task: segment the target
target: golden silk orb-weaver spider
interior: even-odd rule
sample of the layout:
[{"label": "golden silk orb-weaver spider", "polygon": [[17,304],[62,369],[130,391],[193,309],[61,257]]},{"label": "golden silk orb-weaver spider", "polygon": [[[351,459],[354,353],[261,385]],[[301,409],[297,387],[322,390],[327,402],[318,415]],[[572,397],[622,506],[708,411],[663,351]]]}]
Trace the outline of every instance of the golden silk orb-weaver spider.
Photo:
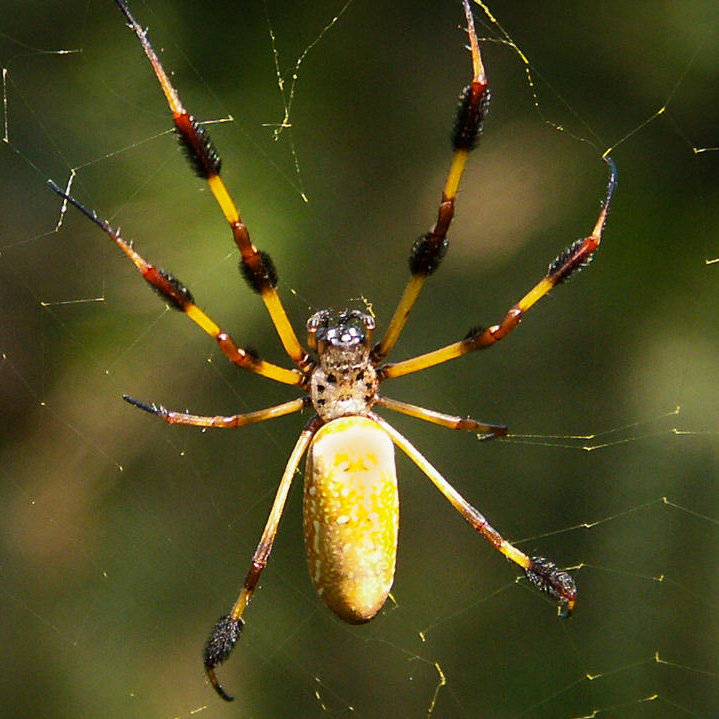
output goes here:
[{"label": "golden silk orb-weaver spider", "polygon": [[273,364],[242,348],[196,305],[190,291],[170,274],[148,263],[105,221],[50,181],[51,188],[88,217],[120,248],[168,305],[183,312],[216,341],[230,361],[242,368],[304,391],[304,396],[273,407],[231,416],[201,416],[172,411],[125,396],[124,400],[172,424],[225,428],[238,427],[310,408],[315,412],[301,433],[289,457],[268,518],[237,601],[214,627],[205,646],[204,663],[209,682],[223,699],[230,700],[216,677],[216,667],[230,656],[244,622],[243,615],[266,565],[294,474],[307,452],[303,509],[305,545],[310,576],[319,595],[338,616],[349,623],[366,623],[378,613],[388,596],[394,577],[398,524],[398,498],[393,445],[397,446],[418,466],[465,519],[504,556],[521,567],[531,583],[558,601],[560,615],[569,616],[576,601],[576,586],[570,574],[545,557],[528,556],[509,543],[470,505],[412,444],[374,411],[374,406],[389,409],[448,428],[476,432],[482,440],[507,435],[507,427],[454,416],[388,398],[378,390],[382,383],[492,346],[517,326],[525,312],[557,285],[589,262],[599,245],[616,182],[616,167],[609,156],[602,157],[609,167],[609,180],[599,216],[590,235],[574,242],[551,263],[545,276],[507,312],[501,323],[472,329],[463,339],[419,356],[393,363],[383,361],[395,345],[426,279],[437,269],[448,248],[447,232],[454,214],[455,199],[469,152],[478,144],[489,104],[489,92],[469,0],[463,0],[473,69],[472,81],[462,92],[452,136],[453,156],[434,227],[414,242],[409,259],[410,278],[381,340],[373,346],[374,317],[357,310],[320,310],[307,320],[307,351],[296,337],[276,290],[277,275],[269,255],[256,248],[220,175],[221,160],[204,127],[187,112],[145,33],[123,0],[115,0],[141,45],[165,94],[180,141],[197,175],[205,180],[221,209],[241,255],[240,268],[247,283],[262,298],[285,351],[296,366],[289,369]]}]

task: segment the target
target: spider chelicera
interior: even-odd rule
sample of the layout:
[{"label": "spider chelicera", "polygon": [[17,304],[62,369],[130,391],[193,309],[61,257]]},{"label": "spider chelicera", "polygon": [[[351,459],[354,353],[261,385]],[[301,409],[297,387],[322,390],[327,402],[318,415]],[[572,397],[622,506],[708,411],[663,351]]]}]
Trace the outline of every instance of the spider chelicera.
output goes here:
[{"label": "spider chelicera", "polygon": [[494,345],[518,325],[524,313],[553,288],[589,262],[598,247],[616,183],[616,167],[609,156],[602,157],[610,168],[608,187],[592,234],[573,243],[551,263],[545,276],[509,310],[499,324],[473,328],[463,339],[422,355],[394,363],[383,362],[396,343],[425,280],[437,269],[448,248],[447,232],[454,214],[455,200],[468,153],[479,143],[490,95],[468,0],[463,0],[473,68],[472,81],[462,92],[452,138],[454,154],[433,228],[413,243],[409,260],[410,278],[381,340],[373,346],[371,341],[375,323],[373,316],[357,310],[320,310],[307,320],[307,351],[298,340],[276,291],[277,275],[269,254],[256,249],[220,174],[221,161],[205,129],[186,111],[140,24],[136,22],[124,0],[116,0],[151,64],[167,100],[180,141],[196,173],[207,182],[228,223],[241,256],[240,268],[246,281],[263,300],[280,339],[295,368],[285,369],[241,348],[196,305],[189,290],[172,275],[148,263],[109,224],[50,181],[51,188],[88,217],[114,241],[168,305],[183,312],[213,338],[230,361],[244,369],[305,391],[304,396],[273,407],[231,416],[201,416],[172,411],[125,396],[126,401],[173,424],[207,427],[238,427],[310,408],[315,411],[297,440],[285,468],[273,504],[242,589],[230,612],[219,620],[209,636],[203,656],[208,679],[222,699],[231,700],[221,687],[214,671],[231,653],[244,622],[243,617],[268,558],[295,471],[307,451],[304,497],[304,532],[309,573],[319,595],[340,618],[353,624],[371,620],[383,606],[393,582],[398,528],[398,499],[393,444],[399,447],[429,478],[460,514],[505,557],[521,567],[531,583],[559,601],[559,615],[569,616],[576,601],[576,587],[571,575],[544,557],[529,557],[501,537],[404,436],[373,411],[376,405],[445,427],[476,432],[482,440],[507,435],[507,427],[449,415],[388,398],[378,390],[384,381],[421,370]]}]

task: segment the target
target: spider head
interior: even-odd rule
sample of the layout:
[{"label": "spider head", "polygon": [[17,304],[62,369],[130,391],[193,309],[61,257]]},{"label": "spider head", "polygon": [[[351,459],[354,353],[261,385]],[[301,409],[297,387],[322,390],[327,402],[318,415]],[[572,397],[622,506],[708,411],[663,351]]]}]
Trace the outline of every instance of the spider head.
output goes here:
[{"label": "spider head", "polygon": [[312,315],[307,322],[308,344],[317,354],[321,365],[328,363],[356,366],[367,362],[372,334],[375,324],[373,317],[358,310],[344,310],[337,312],[330,310],[321,310]]}]

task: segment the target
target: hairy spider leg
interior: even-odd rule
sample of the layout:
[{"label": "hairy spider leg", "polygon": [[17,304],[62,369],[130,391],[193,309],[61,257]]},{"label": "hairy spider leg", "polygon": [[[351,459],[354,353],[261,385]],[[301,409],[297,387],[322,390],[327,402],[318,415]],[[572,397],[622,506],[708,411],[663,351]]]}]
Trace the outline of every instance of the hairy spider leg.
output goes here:
[{"label": "hairy spider leg", "polygon": [[375,361],[383,359],[395,345],[422,288],[427,278],[437,270],[447,251],[449,243],[447,232],[454,216],[455,200],[469,152],[478,145],[489,105],[490,96],[469,1],[463,0],[473,66],[473,80],[462,92],[452,137],[454,155],[441,199],[436,222],[432,229],[414,242],[409,258],[410,278],[382,339],[373,349],[372,356]]},{"label": "hairy spider leg", "polygon": [[276,290],[278,278],[274,264],[268,253],[259,250],[252,244],[247,228],[242,221],[238,209],[220,176],[221,160],[206,130],[185,108],[147,37],[146,31],[137,23],[124,0],[115,0],[138,39],[157,77],[168,103],[178,135],[196,174],[207,182],[231,229],[234,240],[241,254],[241,271],[248,285],[261,296],[284,348],[291,359],[304,371],[312,364],[309,356],[301,345],[292,327]]},{"label": "hairy spider leg", "polygon": [[303,375],[296,370],[287,369],[260,359],[253,353],[238,347],[229,335],[196,305],[190,290],[171,274],[149,263],[135,251],[131,243],[124,240],[116,229],[98,215],[62,190],[54,181],[48,180],[49,186],[66,201],[70,203],[108,235],[132,262],[144,278],[170,307],[183,312],[210,336],[216,340],[220,348],[230,361],[242,368],[282,383],[297,386],[303,383]]},{"label": "hairy spider leg", "polygon": [[207,641],[204,652],[204,664],[207,676],[214,689],[225,700],[230,701],[234,698],[227,694],[220,685],[215,672],[216,667],[228,658],[239,636],[244,622],[242,616],[256,588],[261,574],[268,560],[290,487],[297,468],[313,436],[323,422],[314,416],[308,423],[298,439],[287,463],[278,488],[270,513],[255,552],[242,589],[230,612],[218,620]]},{"label": "hairy spider leg", "polygon": [[530,557],[519,550],[506,540],[491,526],[483,515],[461,496],[439,472],[405,437],[379,416],[370,412],[370,417],[389,435],[392,440],[419,468],[433,483],[465,520],[508,559],[521,567],[530,582],[560,602],[559,613],[561,617],[569,617],[575,605],[577,592],[574,581],[569,573],[560,569],[551,561],[543,557]]},{"label": "hairy spider leg", "polygon": [[546,275],[523,297],[509,310],[501,323],[485,328],[481,327],[473,328],[462,340],[430,352],[396,363],[387,363],[378,369],[378,376],[380,380],[406,375],[456,358],[476,350],[486,349],[509,334],[519,323],[525,312],[557,285],[565,281],[572,275],[588,264],[600,244],[602,232],[606,222],[617,180],[617,168],[610,156],[606,155],[602,157],[609,167],[609,177],[607,189],[599,216],[592,232],[588,237],[577,240],[557,257],[549,266]]}]

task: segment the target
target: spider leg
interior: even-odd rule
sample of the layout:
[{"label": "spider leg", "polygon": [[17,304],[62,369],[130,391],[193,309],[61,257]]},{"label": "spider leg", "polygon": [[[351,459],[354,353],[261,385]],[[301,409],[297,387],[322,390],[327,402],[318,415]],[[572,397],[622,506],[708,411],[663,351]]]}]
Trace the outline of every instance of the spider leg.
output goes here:
[{"label": "spider leg", "polygon": [[480,422],[469,417],[465,418],[442,413],[419,406],[388,398],[384,396],[379,396],[376,401],[376,405],[442,426],[447,428],[468,431],[480,432],[480,439],[489,439],[501,436],[506,436],[508,431],[506,425],[496,425]]},{"label": "spider leg", "polygon": [[463,498],[426,458],[401,434],[385,421],[373,413],[369,416],[380,425],[393,441],[419,468],[435,485],[444,496],[467,521],[475,529],[508,559],[520,566],[530,582],[559,601],[559,614],[563,617],[569,616],[574,608],[576,597],[576,588],[573,578],[565,571],[560,569],[551,561],[543,557],[531,557],[525,554],[508,542],[491,526],[483,515]]},{"label": "spider leg", "polygon": [[258,250],[251,242],[248,230],[242,221],[236,206],[220,176],[221,160],[206,130],[186,110],[147,37],[146,31],[137,23],[124,0],[115,0],[140,42],[145,53],[152,66],[167,100],[179,138],[197,175],[206,180],[230,227],[236,244],[241,254],[241,269],[245,279],[253,290],[261,295],[284,348],[291,359],[303,370],[310,366],[310,359],[300,343],[290,323],[276,290],[277,274],[269,254]]},{"label": "spider leg", "polygon": [[124,394],[123,399],[132,405],[147,412],[158,416],[169,424],[189,425],[202,427],[233,428],[261,422],[270,419],[299,411],[311,405],[310,397],[303,397],[278,405],[255,411],[227,416],[201,416],[168,410],[162,406],[158,406],[154,404],[149,405]]},{"label": "spider leg", "polygon": [[411,275],[392,318],[382,339],[373,349],[372,358],[377,362],[384,358],[394,346],[407,320],[425,281],[439,266],[448,248],[447,232],[454,215],[455,199],[469,152],[478,144],[487,112],[490,98],[486,76],[482,63],[478,40],[468,0],[463,0],[473,66],[473,80],[463,91],[452,136],[454,155],[439,206],[437,221],[431,230],[415,242],[410,253],[409,263]]},{"label": "spider leg", "polygon": [[290,370],[259,359],[256,355],[238,347],[229,335],[225,332],[195,304],[191,292],[176,278],[167,272],[149,263],[138,254],[129,242],[125,241],[115,229],[105,220],[99,217],[95,211],[87,208],[74,198],[63,191],[51,179],[47,182],[55,192],[73,205],[108,235],[133,263],[146,281],[153,287],[169,306],[183,312],[208,334],[216,340],[220,348],[230,361],[242,368],[285,384],[300,385],[303,381],[303,376],[296,370]]},{"label": "spider leg", "polygon": [[603,158],[609,167],[610,175],[606,193],[600,213],[591,235],[576,241],[559,255],[549,266],[547,273],[537,284],[508,311],[501,323],[485,328],[474,328],[461,340],[436,350],[401,362],[384,364],[378,371],[379,380],[406,375],[459,357],[473,351],[488,348],[511,332],[519,323],[525,312],[557,285],[565,281],[573,274],[589,263],[600,244],[602,232],[605,225],[617,179],[617,170],[615,162],[606,154]]},{"label": "spider leg", "polygon": [[283,511],[286,499],[296,470],[313,436],[321,424],[320,418],[314,417],[306,426],[298,439],[287,463],[281,480],[267,521],[254,555],[242,589],[229,614],[220,618],[211,632],[204,650],[204,664],[207,676],[213,687],[224,700],[231,701],[232,697],[223,690],[215,674],[216,667],[228,658],[238,638],[244,622],[242,616],[257,586],[261,573],[266,565]]}]

